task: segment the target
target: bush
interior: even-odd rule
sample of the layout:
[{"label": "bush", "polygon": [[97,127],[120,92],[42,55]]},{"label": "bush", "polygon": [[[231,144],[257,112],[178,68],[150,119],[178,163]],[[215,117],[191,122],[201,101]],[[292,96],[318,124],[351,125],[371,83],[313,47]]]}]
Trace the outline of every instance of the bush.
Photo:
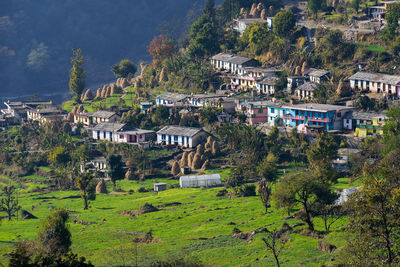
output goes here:
[{"label": "bush", "polygon": [[256,196],[256,186],[253,184],[246,184],[241,187],[242,195],[244,197],[252,196]]},{"label": "bush", "polygon": [[144,187],[140,187],[138,190],[139,193],[143,193],[148,192],[150,191],[148,190]]}]

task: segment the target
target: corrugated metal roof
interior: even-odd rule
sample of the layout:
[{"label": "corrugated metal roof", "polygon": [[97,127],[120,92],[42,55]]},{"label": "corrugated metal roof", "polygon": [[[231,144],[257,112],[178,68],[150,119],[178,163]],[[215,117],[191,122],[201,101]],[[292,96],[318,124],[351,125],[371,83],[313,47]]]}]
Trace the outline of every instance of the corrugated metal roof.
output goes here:
[{"label": "corrugated metal roof", "polygon": [[400,82],[400,76],[396,75],[391,75],[379,73],[358,72],[357,72],[348,79],[351,80],[358,80],[375,82],[384,83],[392,85],[398,85]]},{"label": "corrugated metal roof", "polygon": [[304,104],[300,104],[289,106],[284,106],[284,108],[291,109],[301,110],[320,111],[324,112],[338,110],[350,110],[355,108],[350,107],[335,105],[322,104],[314,103],[306,103]]},{"label": "corrugated metal roof", "polygon": [[199,132],[204,131],[200,128],[187,127],[175,126],[165,126],[165,127],[158,131],[157,134],[163,134],[179,136],[183,136],[192,137],[199,133]]},{"label": "corrugated metal roof", "polygon": [[176,102],[180,101],[188,97],[188,95],[176,93],[169,92],[165,92],[165,93],[158,95],[157,98],[160,99],[168,100]]},{"label": "corrugated metal roof", "polygon": [[245,57],[234,55],[236,54],[231,54],[221,53],[212,57],[213,60],[218,60],[228,62],[239,65],[243,65],[242,64],[253,60],[253,59]]},{"label": "corrugated metal roof", "polygon": [[316,84],[310,82],[306,82],[308,83],[305,83],[301,85],[296,89],[299,90],[304,91],[308,91],[312,92],[315,91],[315,90],[317,86]]},{"label": "corrugated metal roof", "polygon": [[94,128],[95,131],[101,131],[112,132],[121,130],[127,124],[121,123],[113,123],[104,122],[97,124]]}]

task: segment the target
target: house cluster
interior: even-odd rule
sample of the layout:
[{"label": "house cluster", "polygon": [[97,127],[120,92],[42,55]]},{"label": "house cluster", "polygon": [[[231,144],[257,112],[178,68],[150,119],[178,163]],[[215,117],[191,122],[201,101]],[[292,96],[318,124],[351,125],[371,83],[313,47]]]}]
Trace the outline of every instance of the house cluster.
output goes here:
[{"label": "house cluster", "polygon": [[[274,68],[268,68],[258,67],[259,64],[256,60],[232,54],[221,53],[211,57],[211,63],[217,71],[222,72],[220,77],[230,81],[229,84],[230,88],[235,90],[247,92],[255,92],[259,95],[264,95],[269,96],[275,94],[281,71]],[[302,73],[302,75],[296,76],[289,76],[287,79],[287,88],[288,92],[293,93],[301,100],[309,100],[313,98],[315,89],[318,84],[328,81],[331,75],[329,71],[319,69],[309,68]]]},{"label": "house cluster", "polygon": [[1,127],[6,127],[9,125],[19,124],[20,123],[29,120],[33,120],[38,121],[42,123],[53,120],[58,119],[62,119],[64,115],[61,110],[59,110],[53,105],[52,101],[5,101],[4,104],[6,108],[1,109],[1,115],[0,117]]},{"label": "house cluster", "polygon": [[349,77],[350,85],[351,89],[357,91],[364,91],[376,93],[380,93],[384,95],[391,96],[396,98],[400,97],[400,76],[396,75],[390,75],[378,73],[358,72]]},{"label": "house cluster", "polygon": [[280,102],[271,101],[256,99],[235,99],[235,111],[243,113],[246,117],[246,122],[251,125],[264,124],[271,126],[296,127],[300,133],[311,135],[317,134],[322,131],[354,131],[354,135],[360,137],[364,137],[372,135],[381,135],[383,130],[383,125],[386,118],[384,114],[368,112],[358,112],[352,107],[333,105],[312,103],[308,103],[292,105],[286,105]]}]

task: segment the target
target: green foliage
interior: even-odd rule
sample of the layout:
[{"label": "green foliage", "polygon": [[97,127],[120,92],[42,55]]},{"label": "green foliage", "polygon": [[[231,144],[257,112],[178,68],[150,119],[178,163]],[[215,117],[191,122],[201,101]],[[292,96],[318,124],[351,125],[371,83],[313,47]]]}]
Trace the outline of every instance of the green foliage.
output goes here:
[{"label": "green foliage", "polygon": [[367,265],[386,266],[396,266],[400,259],[400,251],[398,245],[398,239],[400,232],[400,209],[398,204],[400,200],[400,184],[398,178],[400,174],[398,168],[393,166],[399,166],[400,154],[398,150],[393,150],[380,161],[378,166],[372,166],[368,167],[367,174],[363,181],[363,189],[353,195],[347,206],[350,211],[348,230],[349,234],[351,234],[344,252],[344,256],[349,264],[357,266]]},{"label": "green foliage", "polygon": [[13,215],[21,208],[19,205],[18,200],[16,197],[15,189],[12,185],[10,186],[5,186],[2,191],[2,197],[0,203],[0,210],[4,211],[7,213],[8,219],[10,222]]},{"label": "green foliage", "polygon": [[70,70],[69,79],[69,87],[71,91],[72,95],[73,93],[75,103],[80,103],[80,99],[83,91],[85,88],[85,83],[86,73],[84,69],[83,70],[84,61],[84,57],[83,57],[81,49],[74,50],[73,48],[73,56],[71,59],[72,68]]},{"label": "green foliage", "polygon": [[87,263],[85,258],[77,255],[70,252],[62,255],[50,254],[43,254],[39,251],[36,250],[35,244],[31,242],[24,241],[16,244],[15,248],[9,255],[9,267],[15,267],[26,266],[33,267],[52,266],[75,267],[95,267],[89,262]]},{"label": "green foliage", "polygon": [[132,62],[128,59],[122,59],[121,61],[113,65],[111,68],[112,71],[117,78],[133,78],[137,70],[137,66]]},{"label": "green foliage", "polygon": [[71,245],[71,234],[66,224],[68,220],[69,216],[68,211],[64,209],[60,208],[47,217],[41,224],[39,232],[39,241],[42,248],[45,253],[49,255],[60,255],[64,254],[68,252]]},{"label": "green foliage", "polygon": [[116,191],[116,181],[121,180],[124,178],[125,173],[123,168],[123,164],[121,155],[111,155],[107,157],[108,175],[109,175],[113,184],[113,190]]},{"label": "green foliage", "polygon": [[329,184],[323,181],[316,175],[310,172],[302,172],[304,173],[290,175],[286,176],[277,183],[276,190],[273,196],[277,202],[278,206],[289,209],[299,204],[303,207],[304,217],[302,218],[310,230],[314,230],[314,226],[312,213],[316,211],[316,208],[320,208],[326,205],[330,205],[339,197],[331,191]]},{"label": "green foliage", "polygon": [[218,30],[215,24],[210,17],[204,14],[193,23],[190,29],[189,33],[190,43],[188,47],[188,55],[193,59],[198,59],[206,57],[215,54],[219,52],[219,37]]},{"label": "green foliage", "polygon": [[351,8],[358,13],[359,8],[360,4],[361,1],[359,0],[352,0],[351,3]]},{"label": "green foliage", "polygon": [[391,40],[395,34],[398,28],[399,24],[398,22],[400,18],[400,3],[393,3],[388,6],[388,9],[385,15],[385,19],[387,20],[387,33],[390,35],[388,36]]},{"label": "green foliage", "polygon": [[386,146],[385,145],[384,151],[387,153],[391,151],[400,147],[400,107],[391,107],[387,113],[387,115],[386,113],[387,118],[385,121],[384,128],[383,141]]},{"label": "green foliage", "polygon": [[203,108],[200,112],[200,119],[202,123],[211,124],[217,121],[217,119],[218,109],[213,107],[205,107],[207,108]]},{"label": "green foliage", "polygon": [[225,185],[226,187],[231,188],[239,187],[245,183],[244,170],[243,168],[239,167],[232,169],[230,176],[225,180]]},{"label": "green foliage", "polygon": [[326,31],[318,28],[316,35],[318,39],[315,56],[314,56],[317,61],[321,60],[325,64],[341,62],[352,58],[354,54],[355,50],[355,45],[348,43],[343,40],[343,33],[338,30],[330,30]]},{"label": "green foliage", "polygon": [[62,146],[55,146],[50,152],[48,158],[51,162],[57,165],[64,165],[70,161],[70,155],[66,147]]},{"label": "green foliage", "polygon": [[48,50],[48,47],[43,43],[39,43],[36,48],[32,49],[28,56],[26,64],[28,68],[33,70],[36,71],[40,71],[44,69],[48,63],[48,62],[50,58]]},{"label": "green foliage", "polygon": [[[89,197],[91,197],[93,201],[93,190],[94,189],[95,192],[95,185],[94,188],[93,188],[94,182],[94,177],[91,173],[87,172],[82,172],[84,173],[80,173],[76,179],[76,184],[79,189],[81,192],[81,196],[83,200],[84,204],[84,210],[88,210],[88,203]],[[94,199],[96,195],[94,193]]]},{"label": "green foliage", "polygon": [[259,55],[268,51],[270,44],[275,38],[272,32],[268,28],[267,23],[255,23],[248,26],[241,37],[238,40],[238,49],[243,50],[247,48],[253,55]]},{"label": "green foliage", "polygon": [[318,0],[308,0],[308,7],[310,11],[314,14],[317,14],[322,8],[322,2],[324,1]]},{"label": "green foliage", "polygon": [[171,58],[175,51],[173,40],[164,35],[158,35],[160,36],[155,36],[149,45],[148,50],[148,51],[153,58],[153,63],[156,67],[157,66],[165,59]]},{"label": "green foliage", "polygon": [[294,15],[291,11],[280,11],[275,15],[273,24],[274,26],[274,32],[278,35],[282,37],[286,37],[289,36],[294,27],[295,27],[296,19]]}]

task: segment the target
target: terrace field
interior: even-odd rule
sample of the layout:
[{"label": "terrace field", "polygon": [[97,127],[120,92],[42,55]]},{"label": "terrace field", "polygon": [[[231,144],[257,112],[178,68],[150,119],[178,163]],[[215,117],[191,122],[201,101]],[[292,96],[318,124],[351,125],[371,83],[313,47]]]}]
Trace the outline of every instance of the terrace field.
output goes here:
[{"label": "terrace field", "polygon": [[[233,229],[237,228],[243,232],[252,231],[265,226],[269,229],[280,228],[285,221],[292,226],[300,221],[295,219],[281,220],[287,215],[285,211],[275,209],[274,202],[267,216],[261,202],[257,196],[231,199],[216,196],[217,192],[223,188],[201,189],[185,189],[175,188],[179,180],[156,179],[143,182],[129,181],[118,181],[118,187],[126,192],[97,195],[97,199],[91,203],[88,211],[83,211],[82,201],[79,197],[79,191],[63,191],[51,193],[19,193],[21,207],[39,218],[22,221],[14,219],[10,222],[3,220],[0,229],[0,251],[1,255],[10,252],[14,243],[23,240],[36,238],[40,222],[53,210],[59,207],[66,207],[71,214],[70,227],[73,239],[72,251],[90,259],[97,266],[130,266],[138,262],[139,266],[147,266],[152,260],[180,256],[186,256],[196,258],[204,264],[211,266],[274,266],[273,256],[267,251],[261,238],[267,235],[259,232],[252,239],[244,240],[232,236]],[[293,232],[280,257],[282,266],[315,266],[332,263],[337,253],[330,254],[317,250],[318,239]],[[347,220],[344,219],[333,225],[330,233],[322,239],[340,248],[345,244],[345,234],[342,229]],[[137,210],[146,203],[159,207],[160,211],[134,216],[125,216],[118,212],[126,210]],[[154,182],[167,182],[168,190],[157,194],[153,192],[138,193],[140,187],[151,189]],[[134,243],[134,239],[142,236],[151,230],[154,240],[150,243]],[[336,188],[350,187],[349,179],[341,179]],[[324,226],[321,219],[315,219],[316,229],[322,231]],[[297,233],[306,226],[294,227]],[[110,192],[113,187],[108,182],[107,187]],[[39,182],[40,177],[29,177]],[[1,263],[6,264],[6,258],[2,257]],[[226,170],[222,176],[227,175]]]}]

